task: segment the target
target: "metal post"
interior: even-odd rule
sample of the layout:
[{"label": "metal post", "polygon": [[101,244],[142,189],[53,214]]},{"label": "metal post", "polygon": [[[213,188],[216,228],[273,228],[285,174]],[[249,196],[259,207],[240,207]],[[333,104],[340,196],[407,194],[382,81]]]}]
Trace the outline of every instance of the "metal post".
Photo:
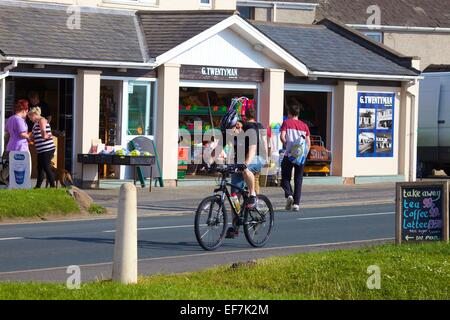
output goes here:
[{"label": "metal post", "polygon": [[126,284],[137,283],[137,194],[136,187],[130,183],[125,183],[120,187],[119,208],[116,227],[114,257],[113,261],[112,280]]}]

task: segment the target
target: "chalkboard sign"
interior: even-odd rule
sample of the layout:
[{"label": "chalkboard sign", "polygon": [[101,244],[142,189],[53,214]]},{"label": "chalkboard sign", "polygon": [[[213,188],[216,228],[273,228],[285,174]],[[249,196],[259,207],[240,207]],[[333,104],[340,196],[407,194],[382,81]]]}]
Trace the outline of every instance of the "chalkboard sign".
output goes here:
[{"label": "chalkboard sign", "polygon": [[399,244],[403,242],[442,241],[448,241],[448,222],[449,210],[448,195],[449,189],[447,181],[433,181],[429,182],[405,183],[397,183],[396,212],[396,242]]}]

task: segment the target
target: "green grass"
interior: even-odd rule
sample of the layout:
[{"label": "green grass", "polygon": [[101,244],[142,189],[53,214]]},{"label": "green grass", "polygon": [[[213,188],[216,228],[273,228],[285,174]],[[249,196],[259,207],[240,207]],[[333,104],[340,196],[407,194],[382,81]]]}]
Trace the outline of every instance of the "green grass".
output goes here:
[{"label": "green grass", "polygon": [[94,203],[95,204],[92,204],[88,210],[89,213],[96,215],[100,215],[105,214],[107,210],[103,207],[99,205]]},{"label": "green grass", "polygon": [[[255,266],[246,266],[232,270],[229,265],[200,272],[172,275],[160,275],[140,278],[138,284],[126,286],[105,281],[82,284],[81,290],[69,290],[62,284],[0,283],[0,299],[187,299],[235,299],[239,300],[260,299],[419,299],[450,299],[450,245],[441,243],[396,246],[388,245],[351,250],[303,254],[259,260]],[[381,290],[369,290],[366,285],[369,275],[366,270],[371,265],[378,265],[381,270]]]},{"label": "green grass", "polygon": [[30,190],[0,190],[0,219],[11,218],[25,218],[40,217],[51,214],[52,215],[65,215],[71,213],[79,213],[80,209],[75,201],[71,196],[67,194],[66,190],[60,189],[32,189]]}]

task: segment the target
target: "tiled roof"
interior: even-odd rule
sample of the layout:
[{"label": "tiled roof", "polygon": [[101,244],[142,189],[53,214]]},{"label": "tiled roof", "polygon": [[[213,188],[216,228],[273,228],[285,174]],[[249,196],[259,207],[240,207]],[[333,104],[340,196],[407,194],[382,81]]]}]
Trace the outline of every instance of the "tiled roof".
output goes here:
[{"label": "tiled roof", "polygon": [[350,0],[320,0],[320,5],[317,9],[317,19],[319,20],[325,17],[333,18],[345,24],[367,24],[367,19],[371,15],[367,13],[368,6],[377,5],[381,10],[381,25],[390,26],[430,27],[439,27],[446,28],[450,27],[450,1],[446,0]]},{"label": "tiled roof", "polygon": [[253,25],[313,71],[344,73],[356,73],[386,75],[397,75],[414,76],[419,73],[389,58],[389,54],[384,55],[371,49],[372,44],[368,45],[363,45],[354,40],[340,34],[323,25],[313,25],[309,26],[292,24],[285,24],[257,22],[252,22]]},{"label": "tiled roof", "polygon": [[450,72],[450,65],[430,65],[423,71],[426,72]]},{"label": "tiled roof", "polygon": [[67,27],[67,23],[72,13],[67,13],[68,7],[63,5],[45,5],[20,2],[6,2],[0,1],[0,53],[9,56],[69,59],[133,62],[145,62],[138,38],[134,12],[120,10],[106,10],[91,8],[81,8],[80,29],[71,29]]},{"label": "tiled roof", "polygon": [[[321,1],[319,0],[260,0],[258,1],[273,2],[285,2],[300,3],[318,3]],[[238,4],[239,2],[239,0],[238,0]]]},{"label": "tiled roof", "polygon": [[174,48],[180,44],[188,40],[233,15],[235,11],[216,11],[197,10],[193,11],[139,11],[138,14],[143,28],[148,49],[149,58],[154,58]]}]

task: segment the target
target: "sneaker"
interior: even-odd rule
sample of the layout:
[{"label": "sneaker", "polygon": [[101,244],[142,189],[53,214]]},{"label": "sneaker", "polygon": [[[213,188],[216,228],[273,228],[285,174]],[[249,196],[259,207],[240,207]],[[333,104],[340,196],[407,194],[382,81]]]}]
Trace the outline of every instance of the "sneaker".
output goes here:
[{"label": "sneaker", "polygon": [[236,227],[229,227],[227,230],[226,234],[226,238],[229,239],[233,239],[238,236],[238,231],[234,228]]},{"label": "sneaker", "polygon": [[289,211],[292,210],[292,206],[294,202],[294,200],[292,196],[288,196],[288,198],[286,200],[286,204],[285,209]]},{"label": "sneaker", "polygon": [[294,211],[299,212],[300,210],[300,206],[298,205],[293,205],[292,207],[292,211]]},{"label": "sneaker", "polygon": [[247,209],[253,209],[257,206],[258,200],[256,196],[250,196],[248,201],[247,204]]}]

